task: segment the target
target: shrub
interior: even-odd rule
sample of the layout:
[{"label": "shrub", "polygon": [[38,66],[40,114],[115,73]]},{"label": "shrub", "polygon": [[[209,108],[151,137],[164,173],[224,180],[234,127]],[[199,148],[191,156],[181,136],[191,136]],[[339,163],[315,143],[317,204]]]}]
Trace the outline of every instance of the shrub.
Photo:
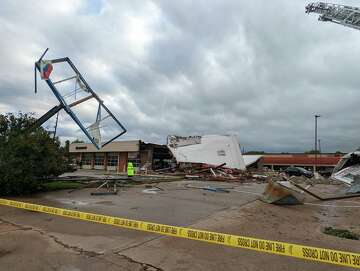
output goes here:
[{"label": "shrub", "polygon": [[27,114],[19,113],[16,115],[10,113],[0,115],[0,195],[17,195],[29,193],[36,191],[40,184],[48,178],[61,174],[65,172],[67,163],[64,154],[64,149],[60,147],[60,143],[58,139],[52,139],[47,131],[40,127],[34,127],[35,120],[32,114]]}]

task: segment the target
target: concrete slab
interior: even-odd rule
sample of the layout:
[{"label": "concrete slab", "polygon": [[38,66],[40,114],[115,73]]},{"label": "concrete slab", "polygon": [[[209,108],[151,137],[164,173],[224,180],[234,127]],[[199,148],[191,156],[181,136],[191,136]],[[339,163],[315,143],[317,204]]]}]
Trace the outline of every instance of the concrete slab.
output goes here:
[{"label": "concrete slab", "polygon": [[[294,206],[274,206],[255,200],[264,189],[265,184],[231,184],[210,182],[206,183],[197,181],[178,181],[170,183],[161,183],[157,185],[164,190],[154,194],[143,193],[146,185],[124,188],[117,196],[90,196],[91,188],[72,192],[62,191],[40,194],[33,197],[18,199],[25,201],[72,209],[181,226],[190,226],[196,228],[281,241],[359,252],[359,241],[341,239],[323,234],[321,230],[326,226],[337,226],[359,232],[360,217],[356,215],[360,208],[360,199],[330,202],[325,205],[310,198],[306,198],[310,205]],[[111,270],[277,270],[346,270],[341,267],[310,262],[284,257],[187,240],[169,237],[58,217],[0,206],[0,253],[0,266],[6,266],[8,270],[22,270],[27,259],[27,270],[89,270],[86,265]],[[218,193],[185,187],[189,184],[195,186],[234,187],[230,193]],[[319,192],[336,191],[336,186],[316,186]],[[61,269],[58,265],[60,260],[67,264],[65,269]],[[22,257],[25,261],[16,261],[14,256]],[[348,208],[349,204],[358,208]],[[61,255],[55,260],[55,255]],[[41,264],[47,268],[41,269]]]},{"label": "concrete slab", "polygon": [[[128,218],[179,226],[188,226],[204,219],[214,213],[255,201],[258,195],[250,194],[242,195],[238,193],[221,193],[206,191],[200,189],[186,188],[186,185],[235,188],[240,186],[215,182],[182,181],[163,183],[156,185],[162,189],[156,194],[142,193],[146,189],[145,185],[123,188],[119,195],[99,196],[89,196],[94,189],[85,189],[72,192],[66,191],[60,191],[40,194],[30,198],[23,198],[22,200],[46,205]],[[81,221],[65,219],[45,214],[7,208],[2,214],[3,219],[22,225],[27,224],[38,228],[42,228],[73,246],[77,246],[100,253],[112,251],[120,251],[127,248],[136,246],[162,237],[156,234],[133,231]],[[260,192],[263,188],[264,184],[253,184],[252,188]]]}]

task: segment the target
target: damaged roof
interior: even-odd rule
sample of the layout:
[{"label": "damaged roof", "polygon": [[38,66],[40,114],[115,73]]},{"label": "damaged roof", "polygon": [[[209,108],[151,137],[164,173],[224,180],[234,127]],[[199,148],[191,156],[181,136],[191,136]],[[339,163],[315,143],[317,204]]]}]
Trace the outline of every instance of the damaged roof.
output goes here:
[{"label": "damaged roof", "polygon": [[254,164],[260,160],[263,156],[264,155],[243,155],[243,157],[246,167],[250,166]]},{"label": "damaged roof", "polygon": [[184,162],[185,163],[202,163],[214,165],[218,165],[226,163],[226,167],[245,170],[246,166],[242,155],[237,137],[233,135],[215,135],[193,136],[186,137],[173,135],[168,137],[168,146],[178,163]]}]

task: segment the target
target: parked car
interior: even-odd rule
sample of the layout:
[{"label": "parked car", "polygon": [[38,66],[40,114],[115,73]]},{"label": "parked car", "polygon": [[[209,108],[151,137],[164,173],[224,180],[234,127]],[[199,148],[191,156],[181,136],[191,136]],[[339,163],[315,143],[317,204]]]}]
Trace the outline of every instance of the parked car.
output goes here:
[{"label": "parked car", "polygon": [[75,162],[71,162],[73,163],[68,163],[66,168],[66,172],[75,172],[79,167],[79,165]]},{"label": "parked car", "polygon": [[292,176],[304,176],[308,178],[311,178],[315,175],[312,172],[300,167],[289,167],[284,171],[287,175]]}]

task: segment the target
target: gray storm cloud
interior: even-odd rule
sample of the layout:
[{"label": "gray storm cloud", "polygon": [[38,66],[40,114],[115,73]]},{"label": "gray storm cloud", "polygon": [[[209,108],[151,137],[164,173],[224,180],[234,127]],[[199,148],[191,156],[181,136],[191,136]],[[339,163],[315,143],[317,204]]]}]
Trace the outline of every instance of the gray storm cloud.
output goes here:
[{"label": "gray storm cloud", "polygon": [[[263,0],[245,1],[231,0],[221,1],[49,1],[4,1],[0,5],[1,60],[0,73],[0,112],[32,111],[40,115],[57,103],[45,84],[41,83],[38,95],[33,94],[33,64],[45,48],[50,47],[49,58],[69,56],[82,72],[89,83],[127,128],[129,132],[124,138],[138,138],[163,144],[168,134],[192,135],[197,134],[238,134],[241,145],[248,150],[283,151],[303,151],[313,148],[314,112],[322,115],[319,121],[319,132],[323,151],[350,151],[359,145],[360,122],[358,65],[360,58],[360,32],[329,23],[318,22],[315,15],[305,15],[304,8],[308,1]],[[82,137],[80,131],[63,112],[60,118],[59,135],[62,139]],[[356,1],[339,1],[351,5],[356,5]]]}]

